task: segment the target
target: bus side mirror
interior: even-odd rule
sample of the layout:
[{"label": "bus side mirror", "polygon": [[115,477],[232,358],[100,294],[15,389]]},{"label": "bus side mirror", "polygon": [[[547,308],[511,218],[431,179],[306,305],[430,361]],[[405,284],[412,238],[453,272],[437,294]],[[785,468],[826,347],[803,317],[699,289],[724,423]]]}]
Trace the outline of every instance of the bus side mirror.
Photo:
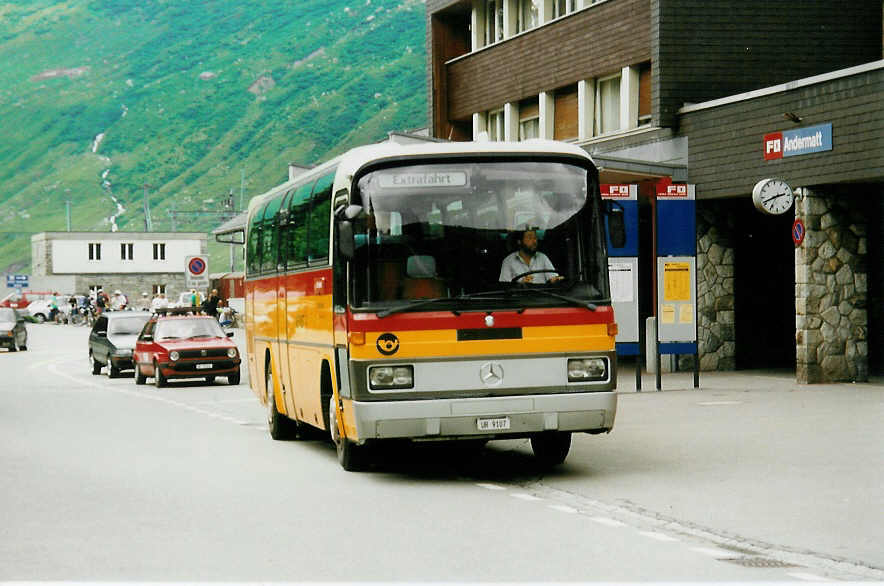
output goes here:
[{"label": "bus side mirror", "polygon": [[613,247],[618,248],[623,248],[626,244],[626,233],[624,213],[624,209],[619,203],[612,201],[608,201],[606,207],[607,224],[610,240]]},{"label": "bus side mirror", "polygon": [[347,260],[351,260],[355,255],[355,250],[354,237],[352,223],[348,220],[342,220],[338,222],[338,248],[341,256]]}]

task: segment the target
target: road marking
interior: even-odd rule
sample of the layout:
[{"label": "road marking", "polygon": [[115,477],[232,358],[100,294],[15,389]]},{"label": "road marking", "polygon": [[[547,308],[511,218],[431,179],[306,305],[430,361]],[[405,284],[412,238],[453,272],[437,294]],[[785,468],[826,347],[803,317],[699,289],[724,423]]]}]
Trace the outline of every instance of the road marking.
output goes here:
[{"label": "road marking", "polygon": [[801,572],[787,572],[786,575],[795,578],[806,581],[816,582],[820,582],[831,581],[829,579],[814,574]]},{"label": "road marking", "polygon": [[511,497],[527,501],[540,501],[544,499],[525,493],[510,493]]},{"label": "road marking", "polygon": [[501,491],[506,490],[506,488],[495,484],[487,483],[477,483],[476,486],[490,490]]},{"label": "road marking", "polygon": [[590,521],[591,520],[597,523],[611,527],[621,527],[625,526],[625,523],[610,518],[604,517],[595,517],[590,517]]},{"label": "road marking", "polygon": [[727,551],[722,549],[702,547],[692,547],[691,550],[698,553],[712,557],[717,558],[730,558],[735,556],[737,552]]},{"label": "road marking", "polygon": [[679,541],[678,539],[662,533],[651,531],[639,531],[640,535],[663,542],[675,542]]},{"label": "road marking", "polygon": [[578,510],[572,507],[566,505],[554,504],[549,506],[549,508],[558,511],[571,514],[574,514],[578,512]]}]

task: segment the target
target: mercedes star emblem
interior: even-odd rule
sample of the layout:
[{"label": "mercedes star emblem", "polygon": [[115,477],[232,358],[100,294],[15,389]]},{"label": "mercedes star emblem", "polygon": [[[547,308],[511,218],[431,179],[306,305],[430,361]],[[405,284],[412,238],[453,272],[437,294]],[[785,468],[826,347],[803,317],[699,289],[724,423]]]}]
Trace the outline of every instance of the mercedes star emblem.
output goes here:
[{"label": "mercedes star emblem", "polygon": [[487,362],[480,369],[480,378],[485,386],[496,386],[502,383],[504,375],[504,371],[502,365],[496,362]]}]

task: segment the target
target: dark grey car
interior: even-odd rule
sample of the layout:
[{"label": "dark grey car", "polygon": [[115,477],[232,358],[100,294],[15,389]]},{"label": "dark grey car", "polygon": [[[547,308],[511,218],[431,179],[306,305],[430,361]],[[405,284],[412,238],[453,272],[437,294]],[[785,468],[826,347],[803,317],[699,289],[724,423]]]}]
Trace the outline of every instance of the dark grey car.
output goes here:
[{"label": "dark grey car", "polygon": [[24,315],[15,309],[2,307],[0,310],[0,347],[7,347],[10,351],[23,350],[27,350],[27,344],[28,340],[25,322]]},{"label": "dark grey car", "polygon": [[133,351],[136,340],[144,325],[149,320],[151,313],[143,311],[106,311],[97,317],[89,336],[89,358],[92,369],[92,374],[99,374],[102,368],[106,366],[108,376],[112,378],[119,376],[122,370],[134,370]]}]

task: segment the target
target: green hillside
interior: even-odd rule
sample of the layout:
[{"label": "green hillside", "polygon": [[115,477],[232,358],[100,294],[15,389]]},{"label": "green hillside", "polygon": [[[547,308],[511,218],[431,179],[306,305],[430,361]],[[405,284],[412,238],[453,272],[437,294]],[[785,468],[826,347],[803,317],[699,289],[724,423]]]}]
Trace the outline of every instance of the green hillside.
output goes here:
[{"label": "green hillside", "polygon": [[[314,164],[349,147],[383,138],[389,130],[406,130],[426,126],[425,65],[425,9],[422,0],[257,0],[178,2],[166,0],[34,0],[0,3],[0,268],[5,272],[29,272],[31,233],[66,229],[65,200],[71,201],[71,228],[78,231],[144,230],[143,193],[149,194],[153,231],[173,229],[169,210],[219,210],[223,198],[233,189],[236,205],[259,193],[287,179],[287,163]],[[210,231],[220,220],[192,215],[176,219],[177,231]],[[218,270],[229,266],[227,247],[209,245]]]}]

